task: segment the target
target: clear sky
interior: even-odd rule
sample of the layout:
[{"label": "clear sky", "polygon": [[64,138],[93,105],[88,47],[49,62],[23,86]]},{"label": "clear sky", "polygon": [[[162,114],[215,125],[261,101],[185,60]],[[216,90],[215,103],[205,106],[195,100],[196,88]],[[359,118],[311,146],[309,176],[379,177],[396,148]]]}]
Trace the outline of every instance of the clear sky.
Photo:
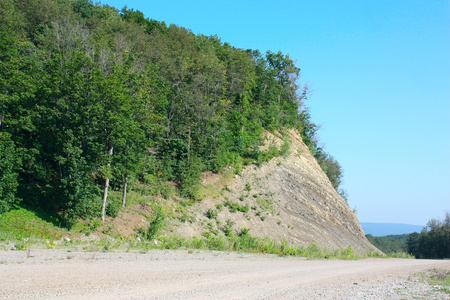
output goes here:
[{"label": "clear sky", "polygon": [[306,104],[310,108],[313,121],[322,126],[318,135],[326,150],[339,161],[344,170],[343,187],[348,192],[350,209],[356,208],[360,222],[401,223],[424,225],[431,218],[442,219],[446,211],[450,211],[450,0],[308,1],[304,0],[274,1],[203,1],[124,1],[106,0],[100,2],[120,9],[124,6],[142,11],[146,17],[191,29],[196,34],[217,35],[221,40],[239,48],[277,51],[281,51],[295,60],[302,73],[301,84],[308,84],[313,92]]}]

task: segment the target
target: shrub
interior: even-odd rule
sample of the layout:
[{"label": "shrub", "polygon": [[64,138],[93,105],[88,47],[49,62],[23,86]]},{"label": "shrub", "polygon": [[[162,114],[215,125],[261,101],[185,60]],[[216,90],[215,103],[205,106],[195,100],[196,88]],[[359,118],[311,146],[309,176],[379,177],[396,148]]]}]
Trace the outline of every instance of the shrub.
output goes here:
[{"label": "shrub", "polygon": [[228,219],[227,218],[226,223],[223,230],[225,235],[225,236],[230,237],[233,235],[233,227],[235,223],[235,222],[231,221],[233,220]]},{"label": "shrub", "polygon": [[120,198],[116,197],[110,197],[106,207],[106,215],[107,215],[113,218],[117,217],[122,205]]},{"label": "shrub", "polygon": [[147,230],[143,233],[143,235],[147,240],[151,240],[155,238],[157,233],[164,227],[165,222],[165,218],[166,218],[162,211],[161,207],[158,206],[154,211],[153,214],[152,219]]},{"label": "shrub", "polygon": [[214,219],[216,218],[218,214],[217,211],[216,211],[212,209],[208,209],[208,210],[205,215],[207,215],[205,216],[209,219]]},{"label": "shrub", "polygon": [[249,211],[249,207],[247,204],[244,206],[240,206],[238,203],[230,201],[228,198],[225,203],[225,207],[226,205],[229,209],[229,211],[233,213],[238,211],[241,212],[245,213]]}]

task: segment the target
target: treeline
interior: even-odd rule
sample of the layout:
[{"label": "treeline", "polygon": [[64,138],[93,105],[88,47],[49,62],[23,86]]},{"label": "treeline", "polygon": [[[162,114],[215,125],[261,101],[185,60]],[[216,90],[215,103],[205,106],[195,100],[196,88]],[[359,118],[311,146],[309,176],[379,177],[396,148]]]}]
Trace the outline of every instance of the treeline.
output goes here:
[{"label": "treeline", "polygon": [[417,258],[430,259],[435,258],[441,259],[446,258],[450,258],[450,214],[447,212],[443,221],[434,219],[432,219],[428,222],[426,227],[419,233],[410,233],[406,243],[408,252]]},{"label": "treeline", "polygon": [[105,216],[109,188],[124,190],[123,202],[125,206],[127,184],[133,181],[153,186],[166,181],[175,181],[182,196],[196,198],[196,188],[202,171],[211,170],[217,172],[227,165],[239,165],[268,158],[259,149],[263,129],[273,131],[283,128],[297,128],[337,190],[342,176],[341,167],[331,156],[318,147],[315,137],[317,126],[311,122],[308,110],[303,104],[308,94],[307,86],[298,86],[300,71],[289,56],[280,53],[238,49],[214,36],[195,35],[189,29],[146,18],[143,13],[126,7],[119,11],[115,8],[85,0],[0,0],[0,214],[20,203],[56,212],[70,228],[79,217]]},{"label": "treeline", "polygon": [[389,235],[380,237],[371,235],[372,234],[367,234],[366,237],[373,245],[386,254],[407,252],[406,242],[409,235],[408,234],[396,235]]}]

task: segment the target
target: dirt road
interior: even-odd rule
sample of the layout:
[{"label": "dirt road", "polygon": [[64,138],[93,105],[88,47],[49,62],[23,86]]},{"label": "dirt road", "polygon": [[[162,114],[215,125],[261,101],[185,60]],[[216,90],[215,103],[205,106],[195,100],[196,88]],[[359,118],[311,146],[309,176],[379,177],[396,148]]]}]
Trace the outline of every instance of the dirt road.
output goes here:
[{"label": "dirt road", "polygon": [[0,299],[411,299],[418,296],[427,299],[449,299],[448,295],[433,291],[431,286],[415,280],[413,274],[433,268],[450,270],[450,261],[391,259],[370,259],[346,261],[340,260],[307,260],[300,258],[287,258],[274,256],[217,252],[159,251],[150,251],[146,253],[114,253],[70,252],[62,250],[35,250],[30,253],[30,258],[25,251],[0,251]]}]

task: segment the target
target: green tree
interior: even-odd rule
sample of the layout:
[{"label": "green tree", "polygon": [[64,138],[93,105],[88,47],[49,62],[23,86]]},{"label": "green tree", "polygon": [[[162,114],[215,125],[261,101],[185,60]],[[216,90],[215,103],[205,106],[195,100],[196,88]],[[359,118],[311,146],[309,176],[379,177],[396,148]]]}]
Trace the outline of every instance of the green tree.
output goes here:
[{"label": "green tree", "polygon": [[[4,212],[8,211],[16,204],[21,200],[16,197],[17,185],[18,187],[18,169],[20,166],[20,156],[16,153],[16,149],[13,141],[11,141],[9,134],[4,132],[0,131],[0,214]],[[2,116],[0,116],[0,129],[1,127],[1,120]]]},{"label": "green tree", "polygon": [[407,242],[408,252],[418,258],[450,258],[450,214],[447,212],[443,221],[435,219],[430,220],[420,234],[416,233],[413,233],[408,236]]}]

